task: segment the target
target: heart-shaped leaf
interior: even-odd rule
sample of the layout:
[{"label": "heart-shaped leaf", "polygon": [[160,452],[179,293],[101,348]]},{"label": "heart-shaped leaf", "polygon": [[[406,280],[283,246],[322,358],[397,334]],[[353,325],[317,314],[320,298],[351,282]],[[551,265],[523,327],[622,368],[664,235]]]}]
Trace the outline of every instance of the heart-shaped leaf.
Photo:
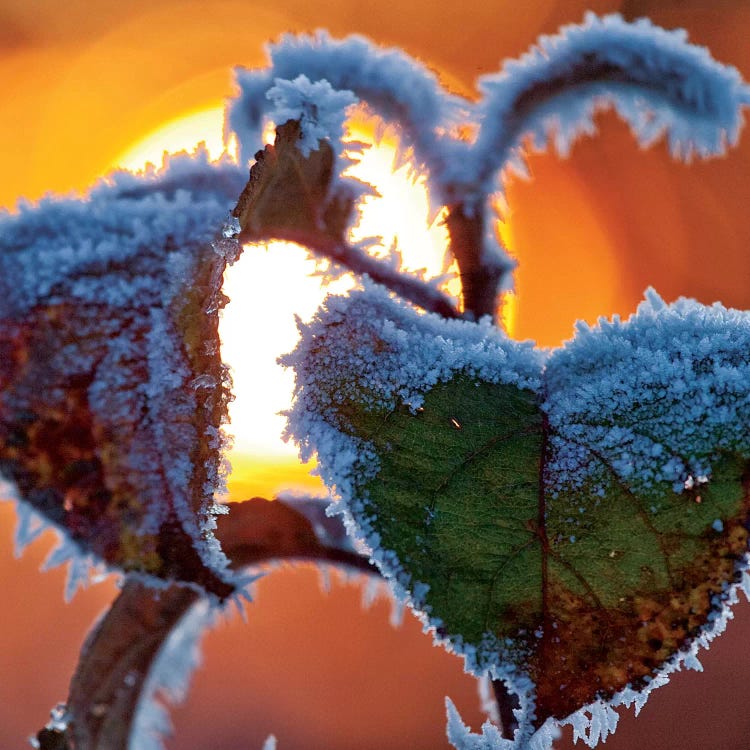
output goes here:
[{"label": "heart-shaped leaf", "polygon": [[195,583],[223,597],[232,591],[224,559],[212,534],[213,493],[220,481],[221,426],[226,416],[228,376],[219,358],[218,312],[224,301],[219,291],[226,260],[210,243],[226,216],[232,195],[237,189],[237,169],[178,159],[169,171],[150,181],[122,175],[114,185],[99,186],[86,201],[45,201],[41,210],[22,208],[19,214],[2,217],[2,253],[0,257],[0,473],[15,484],[21,498],[68,533],[81,548],[124,570]]},{"label": "heart-shaped leaf", "polygon": [[444,640],[464,656],[471,671],[504,677],[530,712],[528,731],[568,716],[593,701],[644,689],[665,666],[710,632],[746,562],[750,502],[750,315],[682,300],[668,307],[653,294],[630,320],[580,328],[574,340],[550,355],[510,340],[492,327],[420,315],[375,288],[344,298],[331,298],[304,334],[298,350],[287,359],[297,369],[297,394],[289,428],[307,455],[316,450],[324,479],[343,498],[343,507],[383,571]]}]

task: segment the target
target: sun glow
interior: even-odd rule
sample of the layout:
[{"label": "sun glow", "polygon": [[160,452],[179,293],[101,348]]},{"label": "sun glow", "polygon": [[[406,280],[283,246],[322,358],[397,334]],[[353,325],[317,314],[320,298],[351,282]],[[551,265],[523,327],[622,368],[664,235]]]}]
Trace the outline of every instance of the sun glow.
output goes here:
[{"label": "sun glow", "polygon": [[290,243],[272,242],[262,246],[247,246],[240,261],[226,272],[223,292],[231,299],[223,312],[220,324],[223,360],[232,367],[234,400],[230,405],[231,429],[235,452],[259,456],[292,455],[297,449],[281,440],[286,420],[280,413],[289,407],[293,386],[293,374],[275,362],[278,357],[294,348],[298,335],[294,315],[305,321],[311,318],[327,292],[343,292],[352,285],[352,279],[344,277],[326,289],[321,287],[320,279],[313,276],[315,264],[302,247]]},{"label": "sun glow", "polygon": [[[341,293],[356,283],[348,274],[323,287],[319,276],[314,276],[315,263],[303,248],[289,243],[272,242],[262,246],[246,246],[243,256],[225,275],[224,291],[231,300],[221,315],[222,358],[231,366],[235,399],[230,406],[230,431],[234,436],[233,460],[236,468],[229,486],[235,492],[234,484],[253,485],[245,457],[252,455],[256,465],[291,461],[297,449],[281,439],[286,419],[280,413],[289,407],[293,386],[293,375],[275,362],[279,356],[293,349],[298,338],[295,316],[309,320],[327,293]],[[351,139],[373,143],[348,173],[374,186],[380,195],[364,199],[360,221],[351,234],[353,241],[380,235],[383,254],[395,246],[401,255],[403,268],[433,277],[446,273],[443,263],[448,236],[439,216],[431,216],[425,181],[415,175],[409,165],[396,166],[398,150],[395,138],[385,137],[374,143],[374,128],[365,122],[353,127]],[[171,121],[136,144],[117,160],[117,165],[133,170],[143,169],[146,163],[161,163],[164,152],[192,151],[198,142],[205,142],[212,157],[222,154],[223,109],[211,108]],[[455,294],[457,279],[445,283]]]},{"label": "sun glow", "polygon": [[149,134],[117,157],[112,166],[134,171],[143,170],[147,164],[161,165],[165,153],[173,154],[182,151],[193,152],[200,142],[204,144],[211,159],[217,159],[226,151],[223,136],[223,104],[174,118]]},{"label": "sun glow", "polygon": [[[516,325],[518,302],[517,289],[515,288],[502,292],[500,298],[500,322],[506,333],[511,336],[515,333]],[[513,254],[515,247],[511,223],[506,219],[497,222],[498,234],[503,247],[509,252]],[[496,206],[499,215],[504,216],[504,212]]]},{"label": "sun glow", "polygon": [[[393,246],[397,249],[404,270],[424,273],[427,278],[455,274],[455,268],[445,268],[444,263],[445,249],[448,243],[447,229],[443,223],[444,212],[434,212],[430,205],[425,178],[414,171],[409,163],[401,164],[398,143],[395,137],[387,134],[380,139],[376,138],[376,127],[370,123],[358,123],[350,129],[350,139],[372,144],[362,155],[358,163],[346,173],[374,186],[379,195],[364,198],[360,221],[351,234],[354,241],[379,235],[384,253]],[[457,279],[447,280],[448,292],[458,293]]]}]

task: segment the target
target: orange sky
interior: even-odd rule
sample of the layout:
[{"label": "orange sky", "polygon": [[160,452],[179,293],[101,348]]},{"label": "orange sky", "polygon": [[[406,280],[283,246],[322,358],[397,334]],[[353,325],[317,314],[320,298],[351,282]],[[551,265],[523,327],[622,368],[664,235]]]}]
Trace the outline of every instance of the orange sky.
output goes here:
[{"label": "orange sky", "polygon": [[[687,0],[580,1],[576,0],[467,0],[453,4],[422,0],[378,3],[284,0],[270,5],[238,0],[172,2],[96,0],[0,0],[0,206],[12,206],[19,197],[37,198],[46,191],[82,190],[103,173],[116,156],[168,120],[218,103],[231,92],[230,66],[262,63],[262,42],[284,31],[328,27],[335,35],[358,31],[426,59],[452,87],[468,92],[476,74],[496,70],[499,58],[520,54],[540,32],[553,32],[561,22],[579,21],[585,8],[645,13],[666,26],[687,25],[693,39],[710,47],[718,60],[736,65],[750,80],[750,7],[745,0]],[[688,167],[672,164],[661,146],[641,153],[621,124],[608,115],[601,119],[602,136],[579,143],[568,162],[540,154],[530,158],[533,181],[509,185],[510,234],[521,265],[518,275],[518,334],[552,345],[569,336],[574,319],[633,310],[646,286],[652,283],[667,300],[683,294],[750,308],[750,180],[750,136],[726,159]],[[177,732],[171,750],[259,748],[269,731],[277,734],[280,749],[436,750],[445,747],[443,696],[450,693],[466,719],[478,727],[481,720],[472,679],[462,675],[460,662],[430,645],[410,616],[400,631],[389,628],[385,603],[363,613],[355,585],[338,586],[326,597],[320,593],[314,571],[283,569],[264,580],[246,626],[234,618],[208,637],[205,661],[186,706],[175,713]],[[10,510],[0,505],[0,589],[7,603],[0,654],[0,747],[16,747],[44,721],[48,709],[63,696],[85,631],[115,590],[108,585],[91,588],[64,607],[61,574],[35,572],[48,541],[36,544],[20,562],[12,559]],[[750,723],[746,716],[750,607],[744,605],[729,632],[703,659],[707,673],[677,676],[674,686],[657,692],[638,720],[625,720],[607,750],[657,747],[661,750],[746,749]],[[244,479],[242,495],[264,493],[280,478],[276,468]]]}]

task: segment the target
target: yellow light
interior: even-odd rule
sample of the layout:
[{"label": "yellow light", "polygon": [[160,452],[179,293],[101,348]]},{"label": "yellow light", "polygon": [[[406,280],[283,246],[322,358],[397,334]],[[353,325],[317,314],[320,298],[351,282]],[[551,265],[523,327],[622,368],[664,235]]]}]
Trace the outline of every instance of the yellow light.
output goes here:
[{"label": "yellow light", "polygon": [[218,159],[225,150],[223,135],[223,122],[224,108],[222,104],[209,108],[173,119],[148,135],[116,158],[112,164],[112,168],[123,168],[134,172],[142,170],[149,164],[161,166],[164,153],[174,154],[182,151],[193,152],[200,142],[204,143],[211,159]]},{"label": "yellow light", "polygon": [[223,360],[231,366],[235,399],[230,405],[231,428],[235,453],[262,456],[295,455],[297,448],[281,440],[286,420],[280,413],[289,407],[293,386],[293,373],[275,362],[279,356],[292,350],[299,338],[294,315],[308,321],[320,305],[327,291],[341,293],[353,284],[349,277],[343,278],[327,290],[321,287],[320,279],[311,275],[315,269],[315,264],[302,247],[290,243],[272,242],[265,246],[247,246],[237,264],[226,271],[223,291],[231,300],[223,311],[220,326]]},{"label": "yellow light", "polygon": [[[402,261],[402,269],[414,272],[423,270],[428,278],[446,273],[443,265],[448,236],[442,212],[431,218],[425,177],[415,175],[409,163],[397,167],[398,145],[396,138],[383,138],[365,151],[358,163],[346,173],[374,186],[380,195],[365,198],[361,218],[351,235],[354,242],[368,237],[381,236],[383,251],[396,244]],[[352,128],[350,132],[352,139],[372,143],[374,139],[374,128],[361,124]]]},{"label": "yellow light", "polygon": [[[331,285],[321,286],[319,278],[311,276],[316,266],[305,249],[288,243],[274,242],[264,246],[247,246],[239,262],[226,272],[224,291],[231,300],[224,311],[221,326],[223,359],[232,365],[235,399],[230,408],[236,453],[272,457],[296,454],[296,447],[280,440],[286,421],[280,413],[289,407],[293,386],[293,374],[274,362],[278,356],[293,349],[298,339],[294,315],[308,321],[328,294],[341,294],[356,283],[348,273]],[[384,252],[397,239],[405,270],[425,269],[427,277],[440,275],[447,238],[445,229],[437,220],[428,228],[428,202],[424,180],[413,180],[406,166],[394,172],[393,167],[398,145],[392,140],[382,142],[366,150],[361,160],[347,173],[373,185],[380,195],[366,198],[359,223],[352,233],[352,241],[379,235]],[[371,140],[367,129],[359,128],[350,135],[357,140]]]},{"label": "yellow light", "polygon": [[[500,297],[500,321],[503,328],[509,336],[513,336],[516,326],[518,295],[517,283],[516,281],[513,290],[504,291]],[[513,255],[515,249],[511,222],[506,218],[497,223],[499,237],[505,250]]]}]

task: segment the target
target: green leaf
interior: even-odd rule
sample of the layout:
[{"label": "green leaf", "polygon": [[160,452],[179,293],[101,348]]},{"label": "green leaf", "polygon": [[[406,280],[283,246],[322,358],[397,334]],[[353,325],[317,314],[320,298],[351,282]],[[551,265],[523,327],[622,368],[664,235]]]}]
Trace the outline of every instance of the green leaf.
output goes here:
[{"label": "green leaf", "polygon": [[[494,668],[520,694],[530,678],[536,729],[549,718],[561,720],[595,700],[643,688],[673,659],[712,627],[744,565],[750,512],[750,448],[748,430],[750,320],[747,315],[683,302],[669,308],[653,298],[629,322],[581,332],[575,341],[538,364],[539,385],[527,375],[533,359],[527,348],[468,322],[444,323],[414,313],[371,290],[344,300],[329,300],[290,359],[297,369],[298,391],[291,424],[305,451],[317,450],[324,478],[338,494],[382,569],[444,639],[465,656],[473,672]],[[685,384],[676,377],[677,369],[692,376]]]}]

